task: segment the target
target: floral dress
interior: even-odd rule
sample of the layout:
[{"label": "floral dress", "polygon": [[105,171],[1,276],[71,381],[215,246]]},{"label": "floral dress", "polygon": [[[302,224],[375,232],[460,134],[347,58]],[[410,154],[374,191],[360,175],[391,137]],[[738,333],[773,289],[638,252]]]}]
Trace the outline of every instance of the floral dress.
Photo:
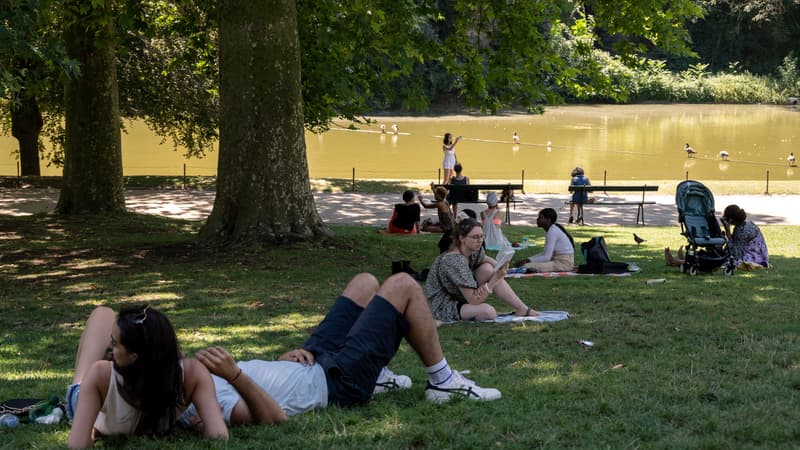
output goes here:
[{"label": "floral dress", "polygon": [[743,224],[735,227],[732,236],[729,247],[735,265],[738,266],[743,263],[750,263],[765,267],[769,267],[769,260],[767,247],[765,239],[758,226],[751,221],[745,221]]},{"label": "floral dress", "polygon": [[445,252],[437,257],[430,268],[425,287],[425,292],[431,307],[433,318],[445,322],[449,322],[461,320],[460,307],[467,302],[459,288],[462,287],[476,289],[478,284],[474,276],[473,271],[484,258],[485,254],[482,249],[472,255],[469,259],[459,252]]}]

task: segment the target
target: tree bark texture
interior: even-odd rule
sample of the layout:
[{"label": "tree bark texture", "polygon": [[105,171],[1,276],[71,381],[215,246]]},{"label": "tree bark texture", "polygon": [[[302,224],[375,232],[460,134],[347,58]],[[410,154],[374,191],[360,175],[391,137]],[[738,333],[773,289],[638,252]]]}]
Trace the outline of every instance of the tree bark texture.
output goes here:
[{"label": "tree bark texture", "polygon": [[78,0],[67,0],[64,7],[66,27],[64,35],[68,56],[77,60],[80,65],[81,75],[67,82],[65,89],[65,134],[63,185],[56,210],[63,214],[125,212],[124,188],[122,164],[119,105],[115,61],[115,42],[110,1],[97,3]]},{"label": "tree bark texture", "polygon": [[213,209],[200,235],[200,240],[211,245],[226,245],[260,241],[276,243],[301,239],[311,239],[330,234],[317,213],[309,181],[304,132],[302,104],[300,54],[295,1],[275,0],[254,2],[247,0],[220,0],[219,7],[220,102],[221,106],[217,193]]},{"label": "tree bark texture", "polygon": [[41,130],[43,126],[43,119],[35,97],[24,93],[17,96],[17,102],[11,108],[12,136],[17,139],[19,144],[20,166],[20,174],[23,176],[40,176],[40,169],[39,138]]}]

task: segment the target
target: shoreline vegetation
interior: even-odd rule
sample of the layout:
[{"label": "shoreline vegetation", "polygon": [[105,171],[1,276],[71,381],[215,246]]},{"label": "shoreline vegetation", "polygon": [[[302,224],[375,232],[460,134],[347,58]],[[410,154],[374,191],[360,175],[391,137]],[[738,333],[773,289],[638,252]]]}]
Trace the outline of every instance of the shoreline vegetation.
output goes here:
[{"label": "shoreline vegetation", "polygon": [[[408,189],[429,194],[431,180],[355,179],[314,178],[310,180],[312,191],[333,193],[344,192],[356,192],[369,194],[390,193],[398,193]],[[700,180],[717,195],[800,195],[800,184],[792,180],[769,181],[765,180]],[[125,180],[125,187],[129,189],[162,189],[215,190],[216,177],[210,176],[127,176]],[[61,189],[61,177],[16,177],[6,176],[0,178],[0,189],[29,188],[46,188]],[[524,192],[531,194],[564,194],[567,190],[568,180],[524,180]],[[606,185],[659,185],[659,194],[674,192],[675,185],[684,180],[626,180],[606,180]],[[502,182],[517,183],[522,180],[502,180],[476,179],[472,183],[495,183]],[[602,185],[601,181],[594,185]]]}]

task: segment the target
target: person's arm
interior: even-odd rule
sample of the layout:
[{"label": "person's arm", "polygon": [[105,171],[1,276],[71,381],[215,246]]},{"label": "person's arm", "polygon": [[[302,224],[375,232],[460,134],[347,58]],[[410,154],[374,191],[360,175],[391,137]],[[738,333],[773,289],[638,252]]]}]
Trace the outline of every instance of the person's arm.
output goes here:
[{"label": "person's arm", "polygon": [[100,410],[106,394],[111,375],[111,363],[107,361],[98,361],[93,364],[81,382],[77,405],[68,439],[68,447],[73,449],[88,448],[92,446],[94,425]]},{"label": "person's arm", "polygon": [[227,440],[229,436],[227,427],[222,416],[222,412],[217,400],[214,384],[209,371],[202,363],[194,359],[183,359],[184,381],[184,390],[188,394],[187,403],[194,404],[203,425],[202,430],[204,437]]},{"label": "person's arm", "polygon": [[418,196],[418,199],[420,203],[423,207],[428,209],[437,208],[437,203],[429,203],[424,200],[421,196]]},{"label": "person's arm", "polygon": [[396,205],[393,210],[392,215],[388,223],[387,228],[388,230],[392,226],[394,222],[397,218],[398,214],[398,209]]},{"label": "person's arm", "polygon": [[243,399],[236,403],[232,411],[230,420],[232,425],[251,423],[275,424],[285,422],[288,418],[278,403],[247,374],[239,368],[230,353],[221,347],[211,347],[198,353],[196,358],[214,374],[224,379],[233,386]]},{"label": "person's arm", "polygon": [[555,225],[551,225],[548,231],[545,236],[545,244],[544,248],[542,252],[532,256],[527,259],[531,262],[546,262],[551,261],[553,257],[557,239],[559,228]]},{"label": "person's arm", "polygon": [[462,136],[457,136],[452,144],[443,144],[443,149],[447,151],[449,151],[454,150],[456,145],[462,138]]},{"label": "person's arm", "polygon": [[726,236],[729,240],[732,239],[732,234],[730,228],[730,222],[729,222],[724,219],[720,220],[723,224],[724,232]]}]

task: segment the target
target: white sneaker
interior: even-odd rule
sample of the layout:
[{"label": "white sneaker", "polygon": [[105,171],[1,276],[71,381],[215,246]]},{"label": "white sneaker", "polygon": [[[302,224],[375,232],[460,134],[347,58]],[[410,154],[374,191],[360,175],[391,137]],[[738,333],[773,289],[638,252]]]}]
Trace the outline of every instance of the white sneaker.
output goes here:
[{"label": "white sneaker", "polygon": [[380,374],[373,391],[373,395],[401,389],[409,389],[412,385],[412,381],[409,376],[396,374],[387,368],[385,367]]},{"label": "white sneaker", "polygon": [[453,395],[462,396],[473,400],[488,401],[500,399],[502,395],[499,390],[492,388],[484,388],[480,387],[473,381],[466,378],[459,372],[453,371],[452,377],[446,382],[440,385],[434,385],[428,382],[425,395],[428,400],[437,403],[444,403],[450,400]]}]

